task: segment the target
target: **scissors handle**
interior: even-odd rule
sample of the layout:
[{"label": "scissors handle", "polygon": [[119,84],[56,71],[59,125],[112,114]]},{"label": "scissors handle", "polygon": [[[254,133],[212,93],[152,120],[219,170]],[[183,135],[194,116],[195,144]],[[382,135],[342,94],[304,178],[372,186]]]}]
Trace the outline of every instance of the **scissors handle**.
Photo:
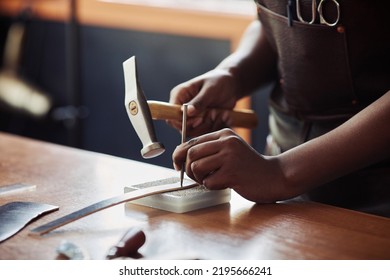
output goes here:
[{"label": "scissors handle", "polygon": [[334,22],[330,22],[325,19],[323,12],[323,6],[324,4],[327,0],[321,0],[318,7],[318,11],[320,18],[320,23],[329,26],[334,26],[339,22],[340,16],[340,6],[337,0],[329,0],[330,1],[335,5],[337,14],[336,19],[335,18]]},{"label": "scissors handle", "polygon": [[315,22],[316,16],[316,0],[312,0],[312,19],[309,21],[304,20],[301,14],[301,7],[300,0],[296,0],[296,10],[297,16],[300,22],[309,24],[313,24]]},{"label": "scissors handle", "polygon": [[[300,0],[296,0],[296,8],[297,18],[298,18],[300,22],[308,24],[313,24],[315,23],[317,11],[318,11],[319,16],[320,20],[320,23],[329,26],[334,26],[339,22],[340,16],[340,6],[337,0],[321,0],[317,8],[316,0],[312,0],[312,17],[310,21],[306,21],[303,17],[301,13],[301,2]],[[327,20],[324,15],[324,6],[326,1],[331,1],[334,5],[336,9],[336,17],[334,21],[332,22]]]}]

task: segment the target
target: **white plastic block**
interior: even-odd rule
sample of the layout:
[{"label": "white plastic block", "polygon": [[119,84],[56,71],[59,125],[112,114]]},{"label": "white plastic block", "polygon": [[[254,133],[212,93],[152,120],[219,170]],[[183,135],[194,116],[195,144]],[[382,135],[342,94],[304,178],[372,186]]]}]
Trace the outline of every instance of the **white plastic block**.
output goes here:
[{"label": "white plastic block", "polygon": [[[209,190],[200,184],[199,186],[193,188],[160,194],[150,196],[135,200],[128,203],[146,206],[172,212],[177,213],[182,213],[230,202],[231,197],[231,193],[230,189],[218,190]],[[131,186],[124,189],[125,193],[140,189],[154,186],[179,182],[180,179],[176,177],[169,178],[145,183]],[[185,181],[192,182],[192,181],[185,179]]]}]

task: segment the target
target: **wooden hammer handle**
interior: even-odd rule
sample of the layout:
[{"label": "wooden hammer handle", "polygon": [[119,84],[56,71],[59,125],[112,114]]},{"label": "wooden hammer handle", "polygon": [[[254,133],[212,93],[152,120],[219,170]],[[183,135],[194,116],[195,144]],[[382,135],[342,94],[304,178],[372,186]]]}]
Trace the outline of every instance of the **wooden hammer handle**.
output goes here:
[{"label": "wooden hammer handle", "polygon": [[[158,120],[173,120],[182,121],[182,113],[181,106],[165,102],[157,101],[153,101],[149,100],[147,102],[149,106],[151,113],[153,119]],[[252,110],[246,109],[233,109],[235,110],[220,109],[216,108],[217,112],[220,113],[224,111],[229,111],[231,115],[231,127],[238,127],[247,128],[251,129],[256,127],[258,123],[257,115]]]}]

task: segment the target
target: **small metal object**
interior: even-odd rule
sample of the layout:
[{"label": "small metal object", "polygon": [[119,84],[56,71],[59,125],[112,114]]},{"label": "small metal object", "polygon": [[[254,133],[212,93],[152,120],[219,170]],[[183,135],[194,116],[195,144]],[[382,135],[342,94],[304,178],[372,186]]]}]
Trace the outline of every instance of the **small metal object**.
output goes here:
[{"label": "small metal object", "polygon": [[67,259],[72,260],[85,260],[90,258],[88,252],[83,248],[76,244],[65,240],[60,243],[60,245],[56,248],[56,252]]},{"label": "small metal object", "polygon": [[[319,2],[318,9],[317,7],[316,0],[312,0],[312,17],[310,21],[308,21],[304,20],[301,14],[301,9],[300,0],[296,0],[296,10],[297,16],[300,22],[310,24],[314,24],[314,23],[316,19],[316,15],[317,11],[318,11],[320,18],[320,23],[329,26],[334,26],[339,22],[340,18],[340,6],[337,0],[322,0]],[[324,3],[327,1],[331,1],[334,5],[336,9],[337,14],[336,18],[334,22],[330,22],[326,19],[324,15],[323,9]]]},{"label": "small metal object", "polygon": [[[186,136],[187,122],[187,112],[188,104],[184,104],[183,107],[183,113],[182,126],[182,130],[181,137],[182,135],[181,141],[182,145],[186,140]],[[185,169],[185,163],[183,163],[180,173],[180,185],[183,186],[183,182]]]},{"label": "small metal object", "polygon": [[172,184],[160,185],[139,190],[128,193],[107,199],[101,201],[88,206],[43,225],[38,227],[34,229],[29,233],[32,235],[42,235],[62,226],[97,212],[117,205],[123,203],[152,195],[196,187],[199,184],[190,182],[190,184],[183,186],[178,185],[180,184]]},{"label": "small metal object", "polygon": [[164,152],[165,150],[164,146],[159,142],[157,140],[150,110],[143,92],[139,84],[137,74],[135,57],[133,56],[124,62],[123,65],[125,81],[125,107],[129,118],[135,130],[143,145],[141,151],[141,155],[145,158],[152,158],[158,156]]}]

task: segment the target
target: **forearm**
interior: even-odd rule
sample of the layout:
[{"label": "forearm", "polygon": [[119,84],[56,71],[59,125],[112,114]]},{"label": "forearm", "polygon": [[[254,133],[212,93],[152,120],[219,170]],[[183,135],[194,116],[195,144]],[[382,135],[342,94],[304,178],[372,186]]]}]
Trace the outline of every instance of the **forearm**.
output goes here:
[{"label": "forearm", "polygon": [[382,97],[339,127],[330,132],[286,152],[277,157],[285,178],[286,187],[289,191],[297,193],[304,192],[314,187],[321,185],[339,177],[390,157],[390,90]]},{"label": "forearm", "polygon": [[249,94],[258,87],[270,81],[275,78],[277,74],[276,63],[276,55],[270,46],[260,22],[255,19],[250,25],[244,34],[236,51],[234,52],[220,63],[216,68],[226,69],[238,80],[240,92],[238,94],[238,98]]}]

